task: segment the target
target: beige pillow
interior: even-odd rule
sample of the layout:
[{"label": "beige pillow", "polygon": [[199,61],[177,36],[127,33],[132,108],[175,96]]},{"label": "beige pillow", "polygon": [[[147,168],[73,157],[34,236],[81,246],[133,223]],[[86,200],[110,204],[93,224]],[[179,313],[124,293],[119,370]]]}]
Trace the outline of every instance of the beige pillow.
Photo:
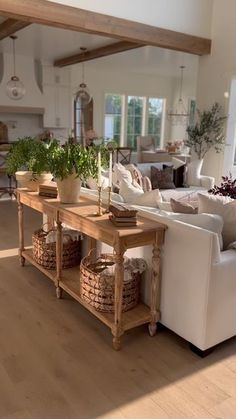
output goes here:
[{"label": "beige pillow", "polygon": [[158,189],[146,192],[142,192],[144,191],[137,188],[136,188],[131,184],[124,180],[122,180],[120,186],[120,190],[119,192],[122,197],[124,201],[130,204],[146,206],[153,207],[155,208],[158,207],[158,202],[162,201],[162,198],[159,190]]},{"label": "beige pillow", "polygon": [[197,214],[198,212],[198,208],[196,208],[190,204],[186,202],[182,202],[171,198],[170,200],[171,208],[174,213],[192,214]]},{"label": "beige pillow", "polygon": [[199,208],[199,213],[203,213],[216,214],[222,216],[224,223],[222,234],[223,238],[224,249],[226,249],[228,245],[236,240],[236,200],[234,200],[229,197],[223,197],[216,195],[204,194],[198,194]]}]

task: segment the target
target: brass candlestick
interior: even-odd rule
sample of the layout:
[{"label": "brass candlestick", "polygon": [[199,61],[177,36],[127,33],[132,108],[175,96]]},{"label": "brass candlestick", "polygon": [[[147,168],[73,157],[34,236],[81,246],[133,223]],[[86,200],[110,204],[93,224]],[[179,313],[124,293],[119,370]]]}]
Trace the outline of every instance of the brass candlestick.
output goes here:
[{"label": "brass candlestick", "polygon": [[108,206],[106,210],[106,213],[109,213],[110,212],[109,209],[111,202],[111,196],[112,188],[110,185],[108,188]]},{"label": "brass candlestick", "polygon": [[102,204],[102,187],[100,186],[98,186],[98,212],[96,214],[97,216],[101,216],[103,215]]}]

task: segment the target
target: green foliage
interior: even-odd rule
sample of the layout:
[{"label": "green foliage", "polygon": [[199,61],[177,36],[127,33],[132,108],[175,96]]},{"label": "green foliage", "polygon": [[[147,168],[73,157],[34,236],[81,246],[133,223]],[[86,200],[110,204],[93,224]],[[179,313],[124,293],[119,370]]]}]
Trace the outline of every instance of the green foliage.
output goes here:
[{"label": "green foliage", "polygon": [[7,157],[7,170],[8,174],[13,174],[19,170],[28,170],[38,175],[43,172],[49,170],[47,158],[47,145],[30,137],[25,137],[19,139],[12,145]]},{"label": "green foliage", "polygon": [[89,176],[96,178],[98,173],[97,160],[97,152],[99,148],[101,151],[101,160],[102,166],[107,166],[108,156],[108,148],[104,145],[97,147],[85,147],[79,144],[67,144],[63,147],[58,144],[53,143],[49,148],[48,153],[48,158],[50,171],[55,178],[62,180],[75,173],[80,178],[85,181]]},{"label": "green foliage", "polygon": [[197,111],[197,119],[196,123],[192,126],[187,127],[188,138],[185,142],[186,146],[191,148],[197,155],[199,159],[204,158],[205,154],[213,147],[217,154],[222,151],[222,147],[225,141],[224,130],[224,125],[226,118],[225,116],[221,116],[221,107],[218,103],[214,103],[212,107],[209,111],[205,111],[201,112],[198,108]]}]

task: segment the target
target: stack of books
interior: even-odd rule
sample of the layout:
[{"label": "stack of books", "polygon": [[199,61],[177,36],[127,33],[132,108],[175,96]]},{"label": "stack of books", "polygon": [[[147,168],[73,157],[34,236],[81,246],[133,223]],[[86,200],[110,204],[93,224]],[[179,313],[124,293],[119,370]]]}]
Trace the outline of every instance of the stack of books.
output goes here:
[{"label": "stack of books", "polygon": [[57,192],[58,194],[57,187],[57,186],[55,182],[49,182],[51,183],[39,185],[39,195],[42,196],[52,198],[57,198]]},{"label": "stack of books", "polygon": [[109,210],[113,214],[109,216],[110,221],[116,226],[119,227],[127,227],[136,226],[137,224],[137,210],[125,205],[113,204],[114,205],[110,205]]}]

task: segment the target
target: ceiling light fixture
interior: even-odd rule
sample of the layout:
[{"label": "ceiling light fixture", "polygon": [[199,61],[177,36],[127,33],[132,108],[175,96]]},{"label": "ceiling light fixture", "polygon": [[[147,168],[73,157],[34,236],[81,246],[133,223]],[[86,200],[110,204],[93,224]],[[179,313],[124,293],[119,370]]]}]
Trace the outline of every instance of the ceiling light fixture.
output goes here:
[{"label": "ceiling light fixture", "polygon": [[172,125],[186,125],[188,121],[189,115],[184,104],[183,97],[182,99],[183,79],[183,72],[185,68],[185,66],[181,65],[183,66],[180,66],[181,75],[180,80],[180,92],[178,101],[175,108],[170,110],[168,113],[168,118],[170,121]]},{"label": "ceiling light fixture", "polygon": [[[84,81],[85,70],[84,67],[84,60],[82,63],[82,82],[79,86],[79,90],[76,93],[76,100],[78,100],[78,98],[81,102],[81,107],[84,107],[88,105],[92,98],[90,94],[86,84]],[[88,48],[82,47],[79,49],[81,50],[83,55],[83,60],[85,57],[85,53],[87,49]]]},{"label": "ceiling light fixture", "polygon": [[14,100],[18,100],[23,98],[25,94],[26,91],[24,85],[16,74],[16,67],[15,48],[15,41],[17,38],[17,36],[13,35],[9,37],[12,39],[13,43],[13,75],[6,85],[6,92],[9,98]]}]

